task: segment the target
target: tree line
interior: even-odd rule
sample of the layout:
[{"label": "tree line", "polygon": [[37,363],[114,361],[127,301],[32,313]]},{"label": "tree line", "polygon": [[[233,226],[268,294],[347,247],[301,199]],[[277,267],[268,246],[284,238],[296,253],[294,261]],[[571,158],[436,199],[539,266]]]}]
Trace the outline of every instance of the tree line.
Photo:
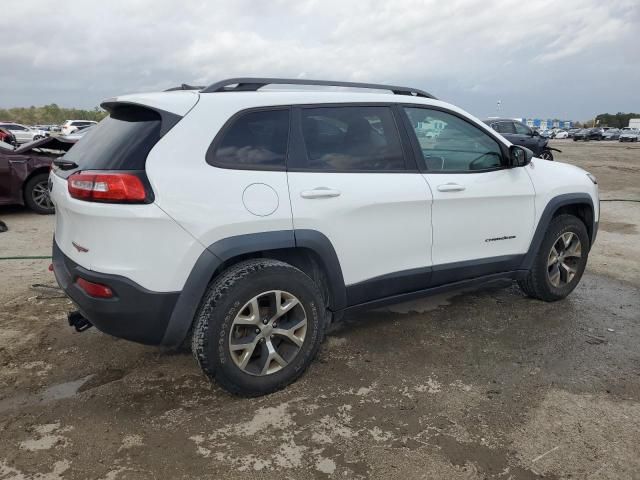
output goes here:
[{"label": "tree line", "polygon": [[596,117],[594,121],[585,122],[585,125],[591,126],[593,123],[597,126],[605,127],[620,128],[629,126],[629,120],[633,118],[640,118],[640,113],[625,113],[619,112],[615,114],[609,113],[602,113]]},{"label": "tree line", "polygon": [[5,109],[0,108],[0,121],[9,121],[29,125],[37,125],[41,124],[46,125],[59,125],[70,119],[101,121],[108,113],[98,107],[91,110],[72,108],[63,108],[53,103],[48,105],[38,107],[34,106],[28,107],[20,107]]}]

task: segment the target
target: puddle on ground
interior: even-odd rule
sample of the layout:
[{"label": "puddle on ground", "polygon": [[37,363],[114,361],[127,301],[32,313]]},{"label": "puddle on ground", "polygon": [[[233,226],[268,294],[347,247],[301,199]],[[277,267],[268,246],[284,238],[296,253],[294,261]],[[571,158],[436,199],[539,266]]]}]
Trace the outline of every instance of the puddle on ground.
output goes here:
[{"label": "puddle on ground", "polygon": [[7,398],[0,400],[0,413],[17,408],[31,406],[44,405],[54,401],[70,398],[78,394],[81,387],[96,375],[92,374],[76,380],[75,380],[54,385],[36,394],[23,394]]}]

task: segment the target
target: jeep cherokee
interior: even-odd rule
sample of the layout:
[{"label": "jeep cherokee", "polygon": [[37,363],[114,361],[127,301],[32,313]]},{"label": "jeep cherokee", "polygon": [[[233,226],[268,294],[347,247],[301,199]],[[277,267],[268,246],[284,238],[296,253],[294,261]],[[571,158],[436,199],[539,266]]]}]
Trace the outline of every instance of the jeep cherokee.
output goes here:
[{"label": "jeep cherokee", "polygon": [[[79,331],[93,324],[104,332],[140,343],[173,346],[190,342],[195,359],[206,374],[232,393],[248,396],[267,394],[290,384],[304,372],[316,354],[328,323],[348,310],[379,306],[497,279],[516,279],[525,294],[548,302],[565,298],[580,281],[598,228],[599,204],[595,177],[574,166],[535,159],[530,150],[511,143],[475,117],[420,90],[396,86],[282,79],[230,79],[205,87],[179,87],[170,91],[114,97],[101,104],[110,114],[55,164],[50,176],[51,197],[57,209],[52,261],[58,283],[79,308],[68,319]],[[301,85],[307,89],[285,90],[271,85]]]}]

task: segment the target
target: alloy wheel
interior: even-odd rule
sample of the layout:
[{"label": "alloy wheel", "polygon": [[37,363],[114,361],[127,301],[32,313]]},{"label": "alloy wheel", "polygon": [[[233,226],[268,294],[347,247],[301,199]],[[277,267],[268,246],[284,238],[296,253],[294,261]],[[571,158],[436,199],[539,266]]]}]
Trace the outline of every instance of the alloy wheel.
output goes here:
[{"label": "alloy wheel", "polygon": [[49,210],[53,209],[54,206],[51,200],[48,187],[47,182],[40,182],[33,187],[31,195],[33,200],[35,204],[44,209]]},{"label": "alloy wheel", "polygon": [[570,283],[576,275],[582,256],[582,246],[579,238],[574,232],[564,232],[554,243],[548,257],[547,269],[549,282],[556,288],[562,287]]},{"label": "alloy wheel", "polygon": [[260,294],[252,298],[239,310],[231,326],[229,338],[229,351],[234,362],[242,371],[251,375],[260,376],[272,374],[287,366],[298,355],[306,337],[307,329],[307,316],[300,300],[291,293],[279,290],[272,290]]}]

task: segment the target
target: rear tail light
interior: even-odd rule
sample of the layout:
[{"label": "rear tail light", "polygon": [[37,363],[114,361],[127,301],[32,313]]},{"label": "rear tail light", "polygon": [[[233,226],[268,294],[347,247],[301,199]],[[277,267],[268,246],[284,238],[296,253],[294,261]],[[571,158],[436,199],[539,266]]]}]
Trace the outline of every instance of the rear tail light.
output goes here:
[{"label": "rear tail light", "polygon": [[89,281],[84,279],[85,278],[78,277],[76,281],[76,285],[82,289],[86,293],[90,296],[98,298],[113,298],[113,292],[110,287],[105,285]]},{"label": "rear tail light", "polygon": [[68,177],[68,190],[71,197],[82,200],[88,201],[114,203],[145,203],[148,197],[143,181],[136,175],[131,173],[79,172]]}]

